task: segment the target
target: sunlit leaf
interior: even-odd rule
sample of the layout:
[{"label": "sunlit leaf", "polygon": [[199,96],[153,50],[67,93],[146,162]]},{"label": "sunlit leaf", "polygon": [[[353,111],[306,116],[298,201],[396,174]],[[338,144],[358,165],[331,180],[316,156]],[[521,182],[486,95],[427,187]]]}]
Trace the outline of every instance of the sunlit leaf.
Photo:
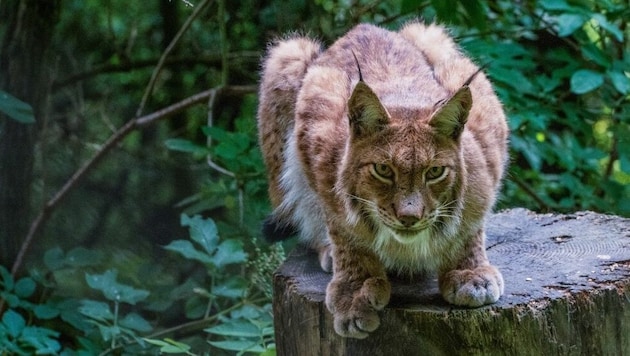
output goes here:
[{"label": "sunlit leaf", "polygon": [[586,18],[579,14],[572,14],[568,13],[566,14],[562,14],[556,17],[555,18],[556,29],[559,36],[561,37],[565,37],[570,35],[580,28],[586,22]]},{"label": "sunlit leaf", "polygon": [[624,95],[630,93],[630,80],[627,75],[623,72],[619,71],[612,72],[607,73],[612,82],[613,85],[618,92]]},{"label": "sunlit leaf", "polygon": [[582,94],[587,93],[598,88],[603,84],[604,80],[603,74],[595,71],[582,69],[577,71],[572,75],[570,83],[571,87],[571,91],[576,94]]}]

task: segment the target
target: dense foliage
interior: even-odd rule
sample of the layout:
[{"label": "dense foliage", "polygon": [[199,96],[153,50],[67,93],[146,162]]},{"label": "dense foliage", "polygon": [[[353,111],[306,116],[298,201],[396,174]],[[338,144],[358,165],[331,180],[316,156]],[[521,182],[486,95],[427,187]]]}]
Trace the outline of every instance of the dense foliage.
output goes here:
[{"label": "dense foliage", "polygon": [[[257,146],[255,114],[259,61],[269,40],[291,31],[309,32],[328,44],[358,22],[370,22],[394,29],[412,18],[448,23],[464,49],[486,68],[508,113],[511,132],[511,163],[498,208],[521,206],[540,211],[590,210],[630,216],[630,53],[630,9],[623,0],[579,0],[503,1],[474,0],[388,1],[279,0],[226,2],[221,0],[134,2],[115,0],[105,3],[65,0],[60,4],[48,57],[45,105],[36,108],[6,87],[0,87],[0,133],[7,134],[9,122],[36,126],[37,134],[31,190],[33,217],[44,210],[42,222],[28,247],[26,259],[0,268],[0,354],[60,354],[69,355],[161,353],[199,354],[236,351],[274,355],[270,302],[272,270],[283,260],[285,247],[258,242],[260,222],[269,210],[264,170]],[[9,42],[9,21],[0,23],[0,38]],[[100,155],[83,175],[71,177],[82,165]],[[0,17],[17,16],[0,1]],[[66,183],[63,200],[54,197]]]}]

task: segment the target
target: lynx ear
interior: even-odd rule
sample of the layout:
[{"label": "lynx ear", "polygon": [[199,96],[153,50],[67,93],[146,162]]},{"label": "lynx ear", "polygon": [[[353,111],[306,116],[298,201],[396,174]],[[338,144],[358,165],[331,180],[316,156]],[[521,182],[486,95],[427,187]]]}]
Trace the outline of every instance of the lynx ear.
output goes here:
[{"label": "lynx ear", "polygon": [[462,132],[472,105],[472,96],[468,86],[464,85],[452,96],[445,101],[439,103],[436,111],[430,120],[429,123],[439,134],[457,140]]},{"label": "lynx ear", "polygon": [[369,86],[360,80],[355,87],[348,103],[348,110],[350,125],[354,135],[358,136],[378,132],[378,130],[387,125],[389,117],[387,110],[383,106],[377,96]]}]

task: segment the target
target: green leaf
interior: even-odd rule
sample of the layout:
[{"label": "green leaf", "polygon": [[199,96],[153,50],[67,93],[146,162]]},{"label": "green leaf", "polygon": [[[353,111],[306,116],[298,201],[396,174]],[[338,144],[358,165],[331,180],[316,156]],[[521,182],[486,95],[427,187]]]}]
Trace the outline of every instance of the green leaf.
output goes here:
[{"label": "green leaf", "polygon": [[116,280],[118,271],[110,269],[101,275],[86,274],[86,281],[91,288],[101,291],[108,300],[128,303],[134,305],[138,302],[144,300],[149,296],[150,292],[145,290],[133,288],[133,287],[118,283]]},{"label": "green leaf", "polygon": [[9,117],[17,121],[22,123],[29,124],[35,123],[35,119],[32,107],[28,104],[20,100],[4,91],[0,90],[0,112],[4,113]]},{"label": "green leaf", "polygon": [[205,264],[214,264],[211,257],[207,254],[199,251],[195,248],[191,242],[187,240],[175,240],[168,245],[164,247],[165,249],[176,252],[188,259],[196,260]]},{"label": "green leaf", "polygon": [[213,346],[224,350],[237,351],[247,351],[257,353],[261,353],[266,350],[260,345],[258,341],[240,340],[227,340],[225,341],[208,341]]},{"label": "green leaf", "polygon": [[6,291],[12,291],[14,287],[14,281],[13,277],[9,271],[4,266],[0,265],[0,276],[2,279],[2,283],[4,287],[3,289]]},{"label": "green leaf", "polygon": [[165,141],[165,146],[170,150],[188,153],[191,153],[197,156],[204,156],[208,154],[208,149],[204,146],[199,145],[189,140],[183,139],[173,138],[175,139],[169,139]]},{"label": "green leaf", "polygon": [[80,313],[93,319],[102,321],[113,320],[114,316],[108,304],[103,302],[91,300],[82,300],[81,305],[78,309]]},{"label": "green leaf", "polygon": [[47,328],[34,326],[30,326],[25,328],[20,338],[20,341],[30,346],[36,350],[36,354],[57,354],[61,347],[60,343],[55,339],[59,337],[60,333],[56,331]]},{"label": "green leaf", "polygon": [[235,278],[228,279],[225,283],[217,285],[212,289],[212,293],[215,295],[234,299],[243,297],[247,291],[248,287],[248,284],[246,280],[242,278],[235,277]]},{"label": "green leaf", "polygon": [[43,258],[44,263],[49,270],[54,271],[61,269],[64,266],[65,262],[64,254],[63,250],[59,247],[55,247],[46,251]]},{"label": "green leaf", "polygon": [[572,14],[562,14],[556,17],[555,18],[555,22],[558,36],[563,37],[569,36],[574,33],[577,29],[581,28],[587,19],[583,16],[579,14]]},{"label": "green leaf", "polygon": [[224,266],[229,264],[245,262],[247,259],[247,255],[244,251],[241,242],[237,240],[233,239],[229,239],[222,242],[217,249],[216,252],[212,258],[212,260],[216,267],[220,268]]},{"label": "green leaf", "polygon": [[11,337],[17,338],[22,332],[26,325],[26,323],[23,317],[12,309],[8,309],[2,317],[2,324],[4,324],[6,330]]},{"label": "green leaf", "polygon": [[163,340],[159,340],[144,338],[145,341],[149,343],[160,347],[160,352],[165,353],[173,354],[182,353],[187,353],[191,348],[189,345],[167,338]]},{"label": "green leaf", "polygon": [[604,77],[602,73],[597,72],[590,70],[583,69],[575,72],[572,76],[570,81],[571,91],[576,94],[584,94],[596,89],[602,85],[604,81]]},{"label": "green leaf", "polygon": [[80,267],[93,266],[97,265],[101,263],[103,259],[103,253],[99,251],[91,250],[82,247],[78,247],[68,251],[65,258],[65,262],[68,266],[75,267]]},{"label": "green leaf", "polygon": [[206,332],[217,335],[237,337],[245,337],[256,338],[262,336],[262,331],[255,325],[248,321],[244,320],[236,320],[217,325],[210,328],[204,329]]},{"label": "green leaf", "polygon": [[617,26],[612,23],[610,23],[604,15],[599,13],[593,14],[592,19],[597,22],[599,26],[608,32],[613,35],[618,42],[623,42],[623,32]]},{"label": "green leaf", "polygon": [[41,305],[36,305],[33,309],[33,311],[36,317],[43,320],[48,320],[56,317],[59,316],[60,312],[58,309],[45,304],[39,304]]},{"label": "green leaf", "polygon": [[182,226],[188,226],[189,228],[191,239],[201,245],[208,254],[212,254],[216,248],[218,241],[218,231],[213,219],[205,219],[198,215],[192,217],[182,214],[180,221]]},{"label": "green leaf", "polygon": [[15,294],[20,298],[28,298],[34,293],[36,288],[36,284],[34,280],[28,277],[24,277],[17,281],[14,288]]},{"label": "green leaf", "polygon": [[137,313],[131,312],[133,313],[126,314],[124,318],[119,321],[119,325],[136,331],[143,332],[150,332],[153,328],[149,322]]},{"label": "green leaf", "polygon": [[612,82],[613,85],[618,92],[624,95],[630,93],[630,80],[627,75],[623,72],[619,71],[612,72],[607,73]]}]

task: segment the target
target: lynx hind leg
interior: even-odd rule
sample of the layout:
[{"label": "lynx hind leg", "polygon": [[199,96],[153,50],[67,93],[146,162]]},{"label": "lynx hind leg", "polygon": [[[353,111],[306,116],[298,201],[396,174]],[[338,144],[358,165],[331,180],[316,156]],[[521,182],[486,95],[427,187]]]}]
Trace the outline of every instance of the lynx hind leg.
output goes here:
[{"label": "lynx hind leg", "polygon": [[309,66],[321,52],[321,45],[317,42],[308,38],[295,36],[277,42],[269,48],[267,55],[264,61],[259,94],[258,123],[259,140],[268,175],[270,200],[273,206],[277,207],[283,201],[283,192],[279,185],[286,142],[287,133],[292,127],[295,114],[296,99],[304,77]]}]

